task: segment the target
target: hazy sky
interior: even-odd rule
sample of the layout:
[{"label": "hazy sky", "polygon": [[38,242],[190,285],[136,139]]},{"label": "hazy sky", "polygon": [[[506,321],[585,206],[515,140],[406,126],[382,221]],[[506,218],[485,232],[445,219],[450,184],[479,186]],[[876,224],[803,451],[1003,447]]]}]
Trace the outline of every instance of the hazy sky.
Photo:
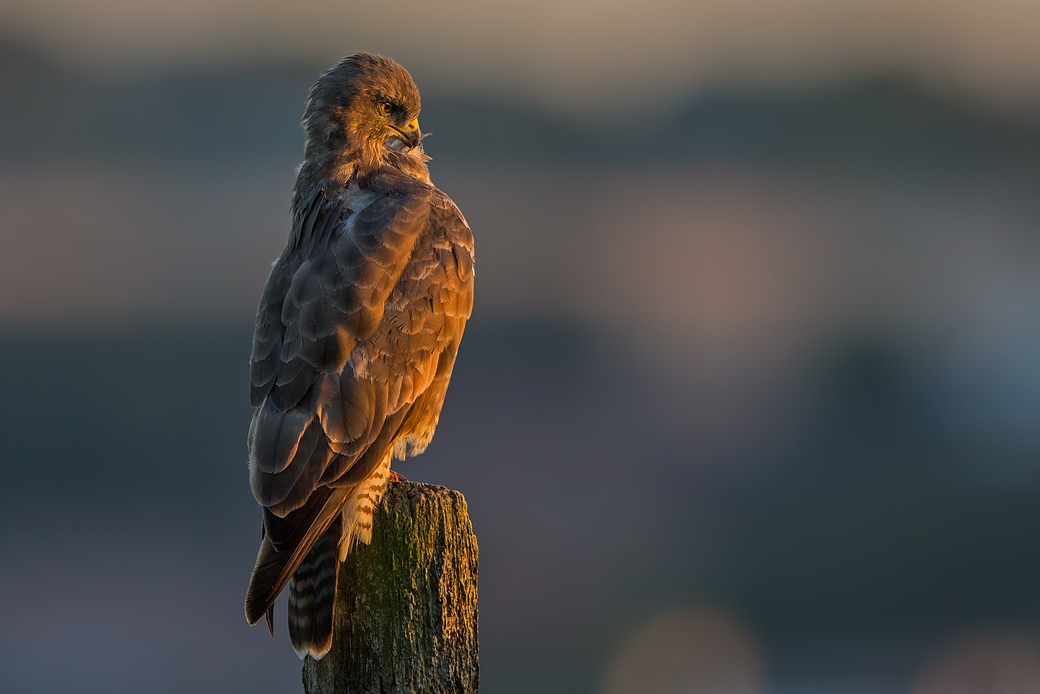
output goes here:
[{"label": "hazy sky", "polygon": [[358,48],[390,55],[405,63],[417,77],[467,89],[488,88],[569,108],[593,98],[600,104],[613,102],[637,109],[641,102],[711,83],[768,83],[819,79],[847,72],[898,69],[1003,101],[1040,101],[1040,2],[1029,0],[645,0],[634,2],[535,0],[513,4],[467,0],[443,5],[419,0],[356,3],[326,0],[293,3],[269,0],[0,0],[0,31],[50,48],[69,58],[102,67],[139,68],[165,63],[206,63],[276,55],[330,64]]}]

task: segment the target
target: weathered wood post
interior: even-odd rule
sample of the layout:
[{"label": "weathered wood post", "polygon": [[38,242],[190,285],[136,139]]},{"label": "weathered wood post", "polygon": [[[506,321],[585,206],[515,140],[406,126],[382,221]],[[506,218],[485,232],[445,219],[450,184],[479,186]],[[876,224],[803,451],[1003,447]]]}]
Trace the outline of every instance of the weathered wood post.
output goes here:
[{"label": "weathered wood post", "polygon": [[443,487],[411,482],[391,482],[375,515],[371,545],[357,545],[340,568],[332,649],[321,661],[305,658],[303,679],[305,694],[477,694],[479,680],[477,586],[478,550],[463,495]]}]

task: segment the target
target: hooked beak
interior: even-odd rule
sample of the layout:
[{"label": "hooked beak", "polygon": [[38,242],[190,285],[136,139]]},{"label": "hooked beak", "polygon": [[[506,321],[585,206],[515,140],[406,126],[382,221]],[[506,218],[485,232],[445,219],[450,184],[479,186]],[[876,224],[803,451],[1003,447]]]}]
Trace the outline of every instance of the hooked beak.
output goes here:
[{"label": "hooked beak", "polygon": [[422,136],[419,126],[417,118],[411,121],[403,128],[398,128],[394,126],[389,126],[409,148],[414,148],[418,146]]}]

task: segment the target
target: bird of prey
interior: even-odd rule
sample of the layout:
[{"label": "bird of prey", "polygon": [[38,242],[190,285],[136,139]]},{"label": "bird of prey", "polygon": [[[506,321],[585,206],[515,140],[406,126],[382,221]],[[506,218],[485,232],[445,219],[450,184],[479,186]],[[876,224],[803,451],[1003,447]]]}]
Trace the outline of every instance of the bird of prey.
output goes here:
[{"label": "bird of prey", "polygon": [[309,92],[302,124],[306,136],[305,155],[292,196],[292,226],[286,248],[274,264],[258,309],[250,363],[250,398],[254,411],[248,434],[250,484],[262,512],[262,540],[245,601],[246,619],[253,625],[264,615],[272,632],[273,602],[288,583],[288,623],[291,642],[298,655],[322,658],[331,646],[338,567],[355,542],[370,543],[373,513],[390,480],[390,461],[421,453],[433,437],[473,297],[473,235],[457,206],[431,183],[419,130],[420,95],[407,70],[388,58],[358,52],[322,76]]}]

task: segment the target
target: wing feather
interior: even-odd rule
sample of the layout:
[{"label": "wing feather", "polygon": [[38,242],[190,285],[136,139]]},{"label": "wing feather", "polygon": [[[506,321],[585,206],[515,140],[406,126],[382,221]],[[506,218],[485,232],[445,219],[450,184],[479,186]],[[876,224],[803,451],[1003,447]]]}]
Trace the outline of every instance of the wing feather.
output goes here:
[{"label": "wing feather", "polygon": [[292,458],[284,470],[271,474],[262,474],[258,467],[251,470],[250,480],[253,493],[260,504],[266,507],[280,507],[296,486],[305,470],[318,466],[320,463],[316,456],[327,455],[327,447],[323,445],[320,426],[315,420],[311,420],[300,438]]},{"label": "wing feather", "polygon": [[250,428],[250,467],[259,473],[274,474],[282,472],[295,454],[298,443],[303,433],[313,416],[310,412],[298,410],[282,411],[269,397],[255,413]]},{"label": "wing feather", "polygon": [[250,399],[256,410],[250,432],[250,478],[254,494],[263,508],[264,537],[247,596],[247,616],[252,624],[264,614],[348,497],[350,490],[365,480],[389,455],[422,450],[433,434],[465,321],[472,306],[472,234],[455,205],[438,190],[412,179],[410,184],[397,190],[373,184],[370,189],[329,198],[322,189],[297,199],[289,245],[272,269],[258,313],[250,369]]}]

